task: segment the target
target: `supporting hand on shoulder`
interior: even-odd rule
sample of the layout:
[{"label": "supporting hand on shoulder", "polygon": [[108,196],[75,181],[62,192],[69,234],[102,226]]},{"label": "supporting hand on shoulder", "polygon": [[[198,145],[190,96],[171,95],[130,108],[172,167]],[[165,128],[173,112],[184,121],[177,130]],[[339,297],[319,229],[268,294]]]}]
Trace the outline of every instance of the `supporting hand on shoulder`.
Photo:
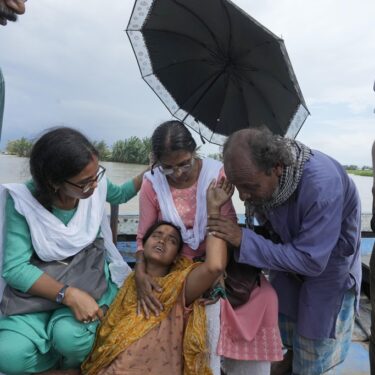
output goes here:
[{"label": "supporting hand on shoulder", "polygon": [[157,282],[150,276],[146,272],[144,260],[143,251],[137,251],[137,261],[135,269],[135,278],[137,293],[137,297],[138,301],[137,306],[137,314],[141,314],[142,311],[147,320],[150,316],[150,312],[158,316],[161,310],[163,310],[163,306],[154,294],[155,291],[160,293],[161,288]]}]

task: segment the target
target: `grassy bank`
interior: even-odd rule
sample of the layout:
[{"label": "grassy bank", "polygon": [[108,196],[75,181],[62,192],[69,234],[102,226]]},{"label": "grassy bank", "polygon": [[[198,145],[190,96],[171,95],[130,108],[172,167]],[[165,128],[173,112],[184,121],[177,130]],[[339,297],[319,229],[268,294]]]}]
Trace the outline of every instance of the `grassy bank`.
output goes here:
[{"label": "grassy bank", "polygon": [[373,175],[373,171],[371,170],[347,170],[348,175],[349,174],[352,174],[361,176],[372,177]]}]

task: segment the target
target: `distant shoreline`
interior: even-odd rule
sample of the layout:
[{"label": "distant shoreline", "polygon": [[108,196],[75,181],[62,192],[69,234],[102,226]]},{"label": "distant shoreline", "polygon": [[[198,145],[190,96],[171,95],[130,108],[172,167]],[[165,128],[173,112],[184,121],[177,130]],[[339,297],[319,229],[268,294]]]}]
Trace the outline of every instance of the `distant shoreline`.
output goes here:
[{"label": "distant shoreline", "polygon": [[347,170],[347,173],[350,174],[366,177],[373,177],[373,170]]}]

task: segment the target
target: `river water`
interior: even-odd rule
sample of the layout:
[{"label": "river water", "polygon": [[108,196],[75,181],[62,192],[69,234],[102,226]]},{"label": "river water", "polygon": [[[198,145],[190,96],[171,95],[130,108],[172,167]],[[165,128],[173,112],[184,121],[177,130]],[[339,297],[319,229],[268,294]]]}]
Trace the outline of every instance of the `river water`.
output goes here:
[{"label": "river water", "polygon": [[[0,183],[21,182],[31,178],[28,169],[28,158],[24,158],[13,156],[0,154]],[[112,182],[119,184],[131,178],[142,171],[145,167],[143,165],[106,162],[100,162],[107,170],[107,175]],[[363,213],[371,213],[372,201],[372,195],[371,191],[373,178],[351,175],[358,189],[361,200]],[[138,197],[134,197],[133,199],[120,207],[120,214],[134,214],[138,213]],[[239,198],[237,193],[235,193],[233,200],[236,211],[239,214],[244,213],[244,208],[243,203]]]}]

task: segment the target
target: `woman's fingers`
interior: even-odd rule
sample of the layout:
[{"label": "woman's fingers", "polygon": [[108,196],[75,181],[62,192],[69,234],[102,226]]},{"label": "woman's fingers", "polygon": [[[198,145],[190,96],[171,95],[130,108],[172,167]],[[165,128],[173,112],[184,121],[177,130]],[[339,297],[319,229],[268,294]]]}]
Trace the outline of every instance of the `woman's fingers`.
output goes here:
[{"label": "woman's fingers", "polygon": [[145,294],[144,299],[149,309],[155,314],[159,314],[160,310],[162,310],[163,306],[158,299],[154,294],[154,291],[161,292],[162,290],[161,286],[155,281],[151,278],[150,277],[149,287],[147,291],[147,294]]},{"label": "woman's fingers", "polygon": [[228,195],[231,197],[234,193],[235,188],[233,184],[230,184],[229,188]]},{"label": "woman's fingers", "polygon": [[150,310],[154,315],[158,316],[160,312],[160,306],[159,308],[160,302],[153,296],[146,296],[144,299],[144,301],[149,311]]},{"label": "woman's fingers", "polygon": [[156,290],[157,292],[161,292],[162,290],[161,286],[154,280],[152,279],[150,279],[150,283],[152,287],[152,289]]},{"label": "woman's fingers", "polygon": [[210,185],[209,183],[208,189],[214,189],[216,185],[216,179],[212,179],[214,180],[211,180]]},{"label": "woman's fingers", "polygon": [[102,308],[99,308],[99,309],[97,313],[97,318],[100,320],[102,320],[104,316],[104,314]]},{"label": "woman's fingers", "polygon": [[158,316],[161,310],[163,310],[163,306],[155,295],[155,291],[160,293],[162,290],[161,286],[149,276],[146,273],[143,278],[139,284],[139,288],[137,290],[138,295],[137,314],[139,314],[143,311],[146,318],[150,317],[150,313],[154,314]]},{"label": "woman's fingers", "polygon": [[233,184],[231,184],[226,178],[224,182],[222,189],[223,187],[223,189],[229,197],[230,196],[233,194],[234,190],[234,188]]},{"label": "woman's fingers", "polygon": [[141,300],[140,303],[144,314],[147,320],[148,318],[149,320],[149,315],[150,317],[149,312],[147,306],[144,300]]}]

